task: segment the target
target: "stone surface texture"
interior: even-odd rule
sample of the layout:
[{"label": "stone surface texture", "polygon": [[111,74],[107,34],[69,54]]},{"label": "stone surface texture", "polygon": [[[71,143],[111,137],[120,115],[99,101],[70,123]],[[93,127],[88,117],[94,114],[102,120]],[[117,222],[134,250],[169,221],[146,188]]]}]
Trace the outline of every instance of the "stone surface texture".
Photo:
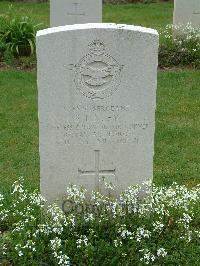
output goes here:
[{"label": "stone surface texture", "polygon": [[101,23],[102,21],[102,0],[50,0],[50,23],[51,27],[55,27],[59,26],[76,24],[89,23]]},{"label": "stone surface texture", "polygon": [[174,25],[179,25],[184,26],[188,24],[189,23],[191,23],[193,27],[197,28],[200,27],[200,0],[175,0],[174,7]]},{"label": "stone surface texture", "polygon": [[40,165],[41,171],[41,193],[50,201],[61,199],[70,183],[86,187],[89,191],[94,188],[101,189],[104,177],[106,182],[114,185],[116,194],[131,185],[139,184],[153,176],[154,137],[157,77],[158,35],[155,30],[129,25],[103,24],[82,24],[45,29],[37,33],[38,84],[39,102]]}]

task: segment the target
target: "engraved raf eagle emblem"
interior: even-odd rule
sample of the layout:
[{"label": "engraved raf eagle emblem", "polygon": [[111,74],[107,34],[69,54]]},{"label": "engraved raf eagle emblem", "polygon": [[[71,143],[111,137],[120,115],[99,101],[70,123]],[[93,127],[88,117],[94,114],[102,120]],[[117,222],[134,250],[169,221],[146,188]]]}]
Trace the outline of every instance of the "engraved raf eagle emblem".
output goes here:
[{"label": "engraved raf eagle emblem", "polygon": [[107,78],[113,76],[122,69],[121,68],[120,66],[110,66],[100,69],[89,66],[83,70],[82,74],[84,77],[88,77],[85,81],[85,83],[91,86],[100,86],[108,82],[109,82]]},{"label": "engraved raf eagle emblem", "polygon": [[102,41],[98,40],[94,40],[93,42],[88,45],[90,52],[85,56],[76,64],[71,65],[71,68],[74,72],[74,82],[77,88],[82,94],[88,98],[93,99],[103,99],[112,95],[115,90],[119,87],[121,80],[121,73],[123,66],[118,64],[118,63],[111,55],[107,54],[105,50],[106,50],[105,45]]}]

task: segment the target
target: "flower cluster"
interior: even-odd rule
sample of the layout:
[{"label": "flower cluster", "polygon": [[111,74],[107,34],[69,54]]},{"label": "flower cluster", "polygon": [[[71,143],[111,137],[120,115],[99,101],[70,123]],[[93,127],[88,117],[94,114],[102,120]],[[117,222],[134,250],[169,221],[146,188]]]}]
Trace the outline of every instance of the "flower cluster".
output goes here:
[{"label": "flower cluster", "polygon": [[[0,258],[5,260],[14,265],[23,265],[27,264],[38,265],[99,265],[103,264],[118,265],[163,265],[167,264],[194,265],[198,261],[197,254],[200,232],[198,227],[200,220],[200,185],[190,189],[185,186],[181,186],[175,183],[169,187],[157,187],[151,183],[147,182],[139,186],[130,187],[117,197],[111,195],[109,187],[109,195],[94,190],[90,195],[84,188],[79,189],[74,185],[67,188],[65,203],[62,207],[54,204],[48,206],[43,197],[37,192],[28,192],[23,185],[23,179],[19,179],[12,187],[12,200],[10,208],[7,207],[5,197],[0,193],[0,236]],[[190,257],[186,256],[190,251]]]},{"label": "flower cluster", "polygon": [[198,68],[200,67],[200,28],[195,28],[189,23],[186,25],[167,25],[165,29],[161,31],[160,37],[161,41],[159,52],[159,64],[161,67],[180,66],[192,66]]}]

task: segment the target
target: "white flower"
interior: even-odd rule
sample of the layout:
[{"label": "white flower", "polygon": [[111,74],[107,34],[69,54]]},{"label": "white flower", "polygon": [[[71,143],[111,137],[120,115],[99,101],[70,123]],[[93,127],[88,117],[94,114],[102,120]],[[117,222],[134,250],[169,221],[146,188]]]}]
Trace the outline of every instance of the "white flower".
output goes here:
[{"label": "white flower", "polygon": [[62,251],[60,251],[57,256],[57,259],[58,265],[65,266],[63,265],[70,266],[70,258],[66,255],[62,254]]},{"label": "white flower", "polygon": [[189,224],[192,220],[191,216],[189,214],[183,213],[183,216],[182,221],[184,221],[184,222]]},{"label": "white flower", "polygon": [[81,235],[79,239],[76,241],[77,247],[77,248],[81,248],[83,246],[87,246],[88,244],[88,239],[85,235]]},{"label": "white flower", "polygon": [[163,228],[164,228],[164,224],[160,223],[162,222],[157,221],[155,222],[153,222],[153,228],[154,226],[153,231],[156,232],[160,232],[158,233],[162,232]]},{"label": "white flower", "polygon": [[159,248],[157,251],[157,256],[166,257],[167,253],[164,248]]},{"label": "white flower", "polygon": [[92,191],[91,195],[91,199],[92,203],[96,206],[99,206],[103,204],[108,204],[109,202],[108,203],[108,199],[104,194],[103,196],[100,192],[96,191]]},{"label": "white flower", "polygon": [[116,239],[112,242],[114,242],[114,246],[117,247],[122,246],[122,241],[120,239]]},{"label": "white flower", "polygon": [[125,239],[126,238],[133,239],[133,233],[126,229],[126,225],[123,225],[118,229],[118,233],[120,233],[121,238]]},{"label": "white flower", "polygon": [[87,213],[84,215],[84,220],[87,222],[89,222],[92,221],[90,222],[94,221],[94,215],[91,213]]},{"label": "white flower", "polygon": [[41,195],[36,193],[32,193],[31,195],[30,193],[30,204],[33,205],[31,204],[36,204],[38,206],[43,207],[45,202],[46,202],[46,199]]},{"label": "white flower", "polygon": [[51,233],[51,229],[50,225],[46,224],[40,224],[39,223],[38,228],[35,233],[35,237],[37,237],[38,233],[39,234],[49,235]]},{"label": "white flower", "polygon": [[21,251],[19,251],[18,254],[19,257],[23,256],[23,252]]},{"label": "white flower", "polygon": [[104,180],[104,184],[106,189],[114,190],[114,186],[110,181],[109,183]]},{"label": "white flower", "polygon": [[200,237],[200,230],[195,230],[194,232],[199,239]]},{"label": "white flower", "polygon": [[72,214],[68,215],[68,216],[65,222],[64,221],[64,226],[73,227],[71,228],[75,227],[75,216]]},{"label": "white flower", "polygon": [[15,192],[23,193],[24,192],[23,183],[24,180],[23,177],[20,177],[19,180],[15,181],[12,186],[12,190],[13,189],[11,193],[12,194],[17,193]]},{"label": "white flower", "polygon": [[59,249],[61,246],[61,238],[60,240],[57,236],[55,239],[51,240],[50,241],[50,245],[53,252],[54,257],[57,257],[57,253]]},{"label": "white flower", "polygon": [[[7,248],[5,244],[4,244],[2,248],[2,254],[5,255],[6,255]],[[1,231],[0,233],[1,235]]]},{"label": "white flower", "polygon": [[15,249],[18,253],[19,258],[20,257],[24,255],[22,251],[22,247],[21,244],[17,244],[15,247]]},{"label": "white flower", "polygon": [[192,231],[187,228],[187,229],[183,235],[179,237],[181,238],[179,239],[182,239],[186,241],[187,242],[191,242],[193,233],[193,231]]},{"label": "white flower", "polygon": [[76,185],[72,185],[68,187],[67,188],[67,199],[69,199],[78,204],[79,203],[83,203],[84,199],[85,201],[86,195],[87,190],[82,188],[80,189],[78,189]]},{"label": "white flower", "polygon": [[26,245],[23,247],[21,248],[26,249],[26,248],[34,252],[36,251],[35,244],[36,243],[31,240],[28,240]]},{"label": "white flower", "polygon": [[1,221],[5,220],[8,216],[9,212],[9,210],[5,209],[4,209],[0,211],[0,221]]},{"label": "white flower", "polygon": [[47,214],[49,214],[53,222],[65,222],[66,218],[64,213],[63,212],[56,204],[53,204],[49,206],[47,210]]},{"label": "white flower", "polygon": [[135,238],[136,236],[136,241],[141,242],[142,238],[149,238],[151,236],[151,232],[148,230],[143,229],[145,228],[139,227],[136,231]]},{"label": "white flower", "polygon": [[147,249],[141,249],[143,250],[139,250],[139,252],[143,253],[143,257],[139,259],[141,260],[140,261],[144,262],[146,265],[149,265],[150,263],[155,261],[155,256]]},{"label": "white flower", "polygon": [[[3,201],[4,200],[4,196],[0,193],[0,201]],[[1,205],[0,204],[0,206],[1,206]]]}]

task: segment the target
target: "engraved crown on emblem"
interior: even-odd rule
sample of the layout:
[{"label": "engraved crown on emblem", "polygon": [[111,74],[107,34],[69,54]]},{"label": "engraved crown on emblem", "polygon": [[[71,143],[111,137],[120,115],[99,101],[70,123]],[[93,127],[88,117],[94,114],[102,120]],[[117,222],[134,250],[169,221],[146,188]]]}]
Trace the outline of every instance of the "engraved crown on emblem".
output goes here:
[{"label": "engraved crown on emblem", "polygon": [[99,40],[95,40],[87,46],[89,47],[89,48],[91,52],[92,53],[96,55],[102,55],[105,51],[105,46],[103,42]]}]

